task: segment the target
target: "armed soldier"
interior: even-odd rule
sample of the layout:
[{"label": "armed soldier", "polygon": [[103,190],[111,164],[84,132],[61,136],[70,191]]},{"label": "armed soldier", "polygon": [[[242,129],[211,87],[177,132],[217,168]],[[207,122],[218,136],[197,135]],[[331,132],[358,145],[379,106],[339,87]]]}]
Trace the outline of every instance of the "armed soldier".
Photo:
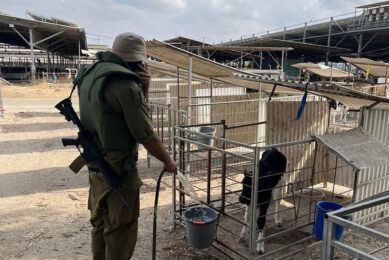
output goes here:
[{"label": "armed soldier", "polygon": [[130,259],[136,246],[139,211],[139,190],[142,184],[137,168],[138,152],[138,144],[142,144],[151,154],[162,162],[167,171],[176,172],[176,166],[154,132],[147,111],[145,100],[150,82],[150,75],[141,64],[147,62],[145,41],[142,37],[132,33],[122,33],[115,38],[111,52],[97,52],[98,61],[88,69],[84,70],[82,75],[78,75],[78,85],[80,108],[80,119],[83,127],[92,132],[97,133],[95,140],[104,155],[105,162],[107,161],[120,183],[120,195],[126,202],[126,207],[118,198],[95,162],[88,163],[90,187],[88,205],[91,215],[91,221],[93,228],[91,234],[93,259],[107,259],[111,260]]}]

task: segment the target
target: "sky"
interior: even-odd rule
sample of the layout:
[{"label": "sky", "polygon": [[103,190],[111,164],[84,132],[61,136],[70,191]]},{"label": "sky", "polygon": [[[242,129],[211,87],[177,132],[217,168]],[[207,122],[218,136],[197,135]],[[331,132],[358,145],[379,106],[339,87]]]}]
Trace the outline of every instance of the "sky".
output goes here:
[{"label": "sky", "polygon": [[102,44],[111,45],[115,36],[123,32],[133,32],[141,35],[147,40],[155,39],[165,40],[180,36],[194,39],[212,44],[228,41],[270,30],[317,20],[354,12],[356,6],[378,2],[377,0],[273,0],[168,0],[66,0],[0,0],[0,12],[26,19],[26,10],[48,17],[54,17],[75,23],[86,31],[88,44]]}]

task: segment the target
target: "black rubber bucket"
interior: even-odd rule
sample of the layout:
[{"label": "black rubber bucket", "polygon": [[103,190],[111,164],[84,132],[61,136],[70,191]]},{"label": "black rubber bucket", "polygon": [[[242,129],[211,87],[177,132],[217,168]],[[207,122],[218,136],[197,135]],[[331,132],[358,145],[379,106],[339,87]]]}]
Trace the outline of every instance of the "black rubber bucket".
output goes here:
[{"label": "black rubber bucket", "polygon": [[197,249],[205,249],[211,246],[214,241],[217,223],[219,215],[216,211],[210,208],[206,207],[194,207],[189,209],[184,212],[184,217],[186,221],[187,234],[190,246]]}]

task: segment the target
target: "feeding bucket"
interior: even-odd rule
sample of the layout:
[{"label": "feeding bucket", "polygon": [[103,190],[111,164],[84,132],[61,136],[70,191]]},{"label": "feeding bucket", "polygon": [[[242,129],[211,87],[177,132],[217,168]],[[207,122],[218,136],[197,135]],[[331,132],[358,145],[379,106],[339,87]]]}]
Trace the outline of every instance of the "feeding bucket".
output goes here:
[{"label": "feeding bucket", "polygon": [[189,209],[184,212],[184,216],[186,223],[187,234],[190,246],[197,249],[205,249],[211,246],[214,240],[216,229],[217,222],[218,218],[218,213],[211,208],[203,207],[194,207]]},{"label": "feeding bucket", "polygon": [[[201,145],[197,145],[198,150],[207,150],[208,148],[207,146],[212,146],[213,146],[214,142],[214,139],[203,136],[197,135],[196,137],[196,141],[203,144],[208,145],[206,146]],[[201,126],[196,128],[196,131],[210,136],[214,136],[216,131],[216,129],[212,127],[208,126]]]},{"label": "feeding bucket", "polygon": [[[316,214],[316,218],[314,232],[315,236],[320,240],[322,240],[323,236],[323,234],[324,214],[325,214],[331,211],[335,211],[339,209],[343,208],[343,206],[339,204],[331,202],[325,201],[321,201],[316,204],[317,211]],[[344,227],[340,225],[336,224],[335,231],[335,238],[338,242],[340,240],[344,231]],[[352,215],[347,215],[342,217],[342,218],[346,219],[350,219]]]}]

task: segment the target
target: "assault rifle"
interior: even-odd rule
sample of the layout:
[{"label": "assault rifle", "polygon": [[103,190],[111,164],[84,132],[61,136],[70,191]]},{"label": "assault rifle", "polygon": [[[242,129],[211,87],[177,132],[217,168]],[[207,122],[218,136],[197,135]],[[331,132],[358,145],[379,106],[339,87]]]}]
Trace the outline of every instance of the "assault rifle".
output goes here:
[{"label": "assault rifle", "polygon": [[79,130],[77,139],[62,138],[62,143],[64,146],[73,145],[78,149],[80,153],[83,160],[79,157],[71,164],[74,164],[77,160],[81,166],[80,168],[86,163],[97,162],[99,169],[105,178],[108,183],[113,189],[115,193],[124,206],[129,209],[128,205],[126,201],[120,192],[121,185],[115,176],[115,174],[109,165],[104,159],[104,157],[101,151],[97,145],[95,141],[96,135],[91,132],[83,127],[80,120],[73,107],[70,98],[66,98],[60,102],[55,106],[60,112],[60,114],[64,115],[66,120],[71,122],[77,126]]}]

